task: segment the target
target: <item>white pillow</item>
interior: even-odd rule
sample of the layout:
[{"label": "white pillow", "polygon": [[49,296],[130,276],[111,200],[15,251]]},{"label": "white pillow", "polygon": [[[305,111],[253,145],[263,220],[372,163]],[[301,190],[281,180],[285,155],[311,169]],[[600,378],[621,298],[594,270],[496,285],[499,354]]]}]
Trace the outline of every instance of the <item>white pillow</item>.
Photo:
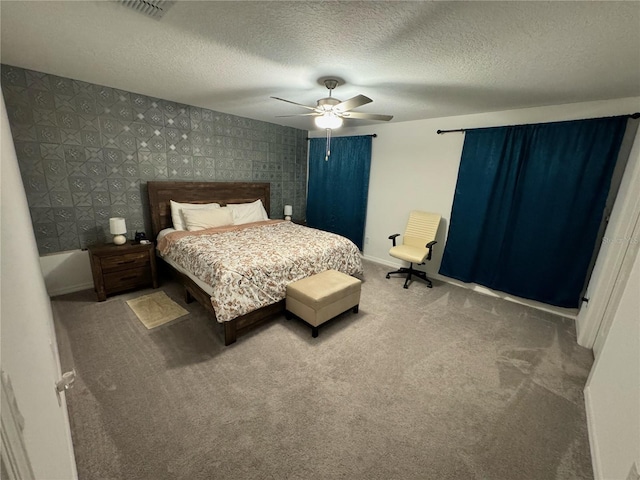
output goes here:
[{"label": "white pillow", "polygon": [[267,220],[269,219],[268,215],[260,199],[253,202],[241,204],[230,204],[226,206],[233,211],[233,221],[236,225]]},{"label": "white pillow", "polygon": [[182,212],[185,222],[185,226],[188,231],[195,231],[208,228],[219,227],[233,224],[233,219],[231,210],[224,208],[202,209],[183,209]]},{"label": "white pillow", "polygon": [[180,203],[170,200],[171,215],[173,226],[176,230],[185,230],[184,221],[181,214],[181,210],[186,208],[191,209],[205,209],[220,208],[220,204],[216,203],[201,204],[195,203]]},{"label": "white pillow", "polygon": [[159,241],[165,236],[168,234],[176,231],[174,228],[170,227],[168,228],[162,229],[158,234],[157,239],[155,240]]}]

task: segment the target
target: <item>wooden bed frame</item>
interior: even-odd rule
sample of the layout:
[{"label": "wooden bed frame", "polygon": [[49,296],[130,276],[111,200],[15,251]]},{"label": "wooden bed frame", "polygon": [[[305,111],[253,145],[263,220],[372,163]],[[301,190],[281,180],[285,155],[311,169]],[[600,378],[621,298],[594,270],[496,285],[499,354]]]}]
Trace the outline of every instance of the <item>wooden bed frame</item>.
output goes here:
[{"label": "wooden bed frame", "polygon": [[[165,228],[172,227],[170,200],[189,203],[210,203],[215,202],[223,205],[235,203],[246,203],[260,199],[268,213],[270,210],[270,183],[218,182],[186,182],[160,181],[147,183],[148,195],[150,205],[153,239],[155,239],[160,231]],[[272,316],[285,311],[285,301],[282,300],[226,322],[222,322],[224,329],[224,342],[226,347],[235,342],[238,336]],[[215,317],[215,313],[208,294],[203,290],[190,278],[160,259],[161,262],[173,271],[185,288],[185,301],[189,304],[194,298]]]}]

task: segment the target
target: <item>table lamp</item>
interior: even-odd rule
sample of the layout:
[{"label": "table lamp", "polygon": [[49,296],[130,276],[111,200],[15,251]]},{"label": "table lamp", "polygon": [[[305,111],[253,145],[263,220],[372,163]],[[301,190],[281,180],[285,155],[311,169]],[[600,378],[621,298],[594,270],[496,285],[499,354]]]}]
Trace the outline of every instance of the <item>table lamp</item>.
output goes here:
[{"label": "table lamp", "polygon": [[113,238],[113,243],[117,245],[121,245],[125,244],[127,240],[124,234],[127,232],[126,226],[125,219],[121,217],[114,217],[109,219],[110,233],[115,236]]},{"label": "table lamp", "polygon": [[291,220],[292,210],[292,205],[286,205],[285,204],[284,209],[285,220],[289,221]]}]

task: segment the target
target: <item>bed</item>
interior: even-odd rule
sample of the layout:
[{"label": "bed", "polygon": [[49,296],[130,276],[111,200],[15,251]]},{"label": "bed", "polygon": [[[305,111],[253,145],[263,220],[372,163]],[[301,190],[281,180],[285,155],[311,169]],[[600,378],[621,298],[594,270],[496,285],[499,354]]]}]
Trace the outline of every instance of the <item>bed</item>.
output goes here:
[{"label": "bed", "polygon": [[[193,232],[173,232],[162,237],[158,245],[160,259],[184,286],[186,303],[196,299],[223,327],[225,346],[234,343],[237,337],[284,310],[284,295],[287,283],[333,268],[351,275],[362,274],[362,266],[359,251],[353,243],[343,237],[281,220],[266,220],[245,225],[209,229]],[[239,182],[164,182],[147,183],[153,235],[153,239],[173,226],[170,201],[195,204],[216,203],[221,205],[244,204],[260,200],[268,213],[270,208],[270,184]]]}]

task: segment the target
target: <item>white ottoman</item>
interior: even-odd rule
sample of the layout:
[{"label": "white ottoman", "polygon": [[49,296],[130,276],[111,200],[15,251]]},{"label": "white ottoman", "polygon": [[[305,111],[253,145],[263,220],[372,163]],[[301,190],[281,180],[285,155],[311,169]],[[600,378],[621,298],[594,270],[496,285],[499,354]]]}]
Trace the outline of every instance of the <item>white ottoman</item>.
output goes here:
[{"label": "white ottoman", "polygon": [[292,313],[312,326],[312,337],[318,337],[318,326],[352,308],[354,313],[358,312],[361,290],[361,280],[335,270],[328,270],[300,280],[287,285],[286,294],[286,314],[289,319]]}]

